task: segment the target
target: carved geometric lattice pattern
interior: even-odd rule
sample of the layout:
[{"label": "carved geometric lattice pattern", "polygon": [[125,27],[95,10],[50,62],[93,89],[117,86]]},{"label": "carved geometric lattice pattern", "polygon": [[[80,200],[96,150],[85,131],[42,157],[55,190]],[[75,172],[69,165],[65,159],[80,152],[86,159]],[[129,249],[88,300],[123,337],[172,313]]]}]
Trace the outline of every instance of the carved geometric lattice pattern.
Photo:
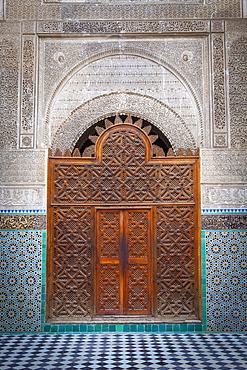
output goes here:
[{"label": "carved geometric lattice pattern", "polygon": [[100,247],[99,258],[120,258],[120,252],[119,248],[120,242],[120,213],[117,211],[110,211],[108,212],[100,212],[100,223],[99,225],[101,233],[100,234]]},{"label": "carved geometric lattice pattern", "polygon": [[136,314],[140,311],[144,312],[149,313],[150,301],[149,289],[148,272],[148,263],[144,264],[137,264],[133,265],[129,264],[128,269],[128,284],[127,282],[128,290],[128,313],[132,312]]},{"label": "carved geometric lattice pattern", "polygon": [[90,311],[91,287],[91,242],[90,237],[91,223],[90,208],[84,207],[71,207],[61,206],[54,209],[54,240],[53,263],[53,270],[54,274],[53,283],[52,310],[55,317],[62,317],[77,318],[87,316]]},{"label": "carved geometric lattice pattern", "polygon": [[174,202],[178,202],[182,201],[186,202],[194,200],[192,164],[179,164],[169,165],[153,164],[122,166],[121,164],[116,164],[114,159],[107,164],[87,164],[83,165],[79,164],[58,164],[55,168],[55,189],[54,200],[63,203],[73,202],[78,203],[88,202],[97,203],[115,202],[116,203],[125,201],[132,202],[160,202],[164,201]]},{"label": "carved geometric lattice pattern", "polygon": [[161,207],[157,207],[157,297],[158,315],[176,317],[182,315],[191,315],[195,314],[195,269],[194,246],[194,206],[188,206]]},{"label": "carved geometric lattice pattern", "polygon": [[148,228],[148,215],[147,211],[140,212],[134,211],[128,211],[128,225],[127,229],[128,235],[128,254],[129,258],[140,257],[148,257],[148,234],[147,236]]},{"label": "carved geometric lattice pattern", "polygon": [[143,139],[133,132],[126,129],[122,129],[113,133],[109,133],[103,144],[102,151],[102,163],[96,162],[88,162],[85,160],[84,164],[67,163],[61,164],[57,164],[54,170],[54,201],[59,201],[60,203],[75,202],[91,202],[95,203],[108,202],[119,202],[123,201],[132,202],[160,202],[164,201],[175,202],[188,202],[194,201],[193,172],[193,165],[188,163],[182,164],[166,164],[158,162],[147,162],[146,157],[146,152]]},{"label": "carved geometric lattice pattern", "polygon": [[118,166],[132,166],[137,167],[144,163],[146,150],[145,149],[145,145],[143,141],[140,137],[137,132],[132,132],[128,130],[121,129],[113,132],[109,135],[104,143],[102,154],[102,162],[108,165],[110,162],[113,167],[114,165]]},{"label": "carved geometric lattice pattern", "polygon": [[128,261],[126,282],[126,286],[128,290],[127,305],[127,310],[129,314],[146,313],[147,315],[150,311],[150,298],[151,300],[150,291],[150,249],[150,211],[144,210],[135,210],[133,211],[127,210],[125,218],[127,222],[126,228],[127,238],[127,245]]},{"label": "carved geometric lattice pattern", "polygon": [[120,264],[115,264],[108,263],[104,264],[100,265],[98,280],[99,284],[99,292],[97,310],[99,314],[104,313],[120,313]]}]

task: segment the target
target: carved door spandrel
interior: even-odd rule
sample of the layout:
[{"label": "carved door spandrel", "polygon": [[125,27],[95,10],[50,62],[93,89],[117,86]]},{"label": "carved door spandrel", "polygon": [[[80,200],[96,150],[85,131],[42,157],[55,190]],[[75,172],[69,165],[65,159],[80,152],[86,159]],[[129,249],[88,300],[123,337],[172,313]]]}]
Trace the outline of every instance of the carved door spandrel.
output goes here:
[{"label": "carved door spandrel", "polygon": [[150,256],[151,240],[150,217],[150,210],[117,210],[103,209],[97,211],[97,255],[96,259],[97,263],[96,292],[96,311],[97,315],[136,314],[146,315],[151,313],[151,269]]}]

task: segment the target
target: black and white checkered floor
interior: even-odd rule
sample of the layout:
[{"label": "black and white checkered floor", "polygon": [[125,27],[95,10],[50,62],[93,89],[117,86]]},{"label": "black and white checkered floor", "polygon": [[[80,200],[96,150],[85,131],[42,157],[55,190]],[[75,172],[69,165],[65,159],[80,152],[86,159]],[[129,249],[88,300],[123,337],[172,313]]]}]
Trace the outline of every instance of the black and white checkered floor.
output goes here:
[{"label": "black and white checkered floor", "polygon": [[133,333],[109,333],[105,334],[74,334],[38,335],[0,335],[0,370],[12,369],[17,370],[58,370],[62,369],[71,370],[78,369],[89,370],[93,369],[102,370],[138,370],[151,370],[155,369],[164,370],[182,370],[186,369],[225,370],[233,369],[242,370],[247,370],[247,335],[243,334],[227,333],[220,334],[210,333],[161,334]]}]

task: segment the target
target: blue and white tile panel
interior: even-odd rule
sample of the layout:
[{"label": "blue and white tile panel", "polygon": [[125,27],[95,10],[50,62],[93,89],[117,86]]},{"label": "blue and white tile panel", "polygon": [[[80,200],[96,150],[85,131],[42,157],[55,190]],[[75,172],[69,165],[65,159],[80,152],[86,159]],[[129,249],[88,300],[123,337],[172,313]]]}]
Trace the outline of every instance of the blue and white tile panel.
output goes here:
[{"label": "blue and white tile panel", "polygon": [[39,331],[41,323],[40,317],[41,311],[41,273],[42,239],[42,231],[30,231],[2,230],[0,233],[1,244],[0,255],[0,278],[1,282],[0,287],[0,331],[5,332],[32,332]]},{"label": "blue and white tile panel", "polygon": [[234,231],[205,231],[206,251],[207,289],[207,327],[208,331],[247,331],[247,237],[247,231]]}]

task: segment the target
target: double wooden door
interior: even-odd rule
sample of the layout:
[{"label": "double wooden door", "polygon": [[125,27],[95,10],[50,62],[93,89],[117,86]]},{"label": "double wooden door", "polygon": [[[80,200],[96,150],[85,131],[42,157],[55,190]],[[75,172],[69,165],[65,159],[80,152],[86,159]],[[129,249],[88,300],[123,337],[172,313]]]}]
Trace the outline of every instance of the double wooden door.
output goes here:
[{"label": "double wooden door", "polygon": [[107,209],[100,209],[96,211],[97,229],[96,235],[97,253],[96,261],[97,265],[96,280],[96,314],[100,315],[111,314],[125,315],[142,314],[147,315],[151,313],[151,209]]}]

